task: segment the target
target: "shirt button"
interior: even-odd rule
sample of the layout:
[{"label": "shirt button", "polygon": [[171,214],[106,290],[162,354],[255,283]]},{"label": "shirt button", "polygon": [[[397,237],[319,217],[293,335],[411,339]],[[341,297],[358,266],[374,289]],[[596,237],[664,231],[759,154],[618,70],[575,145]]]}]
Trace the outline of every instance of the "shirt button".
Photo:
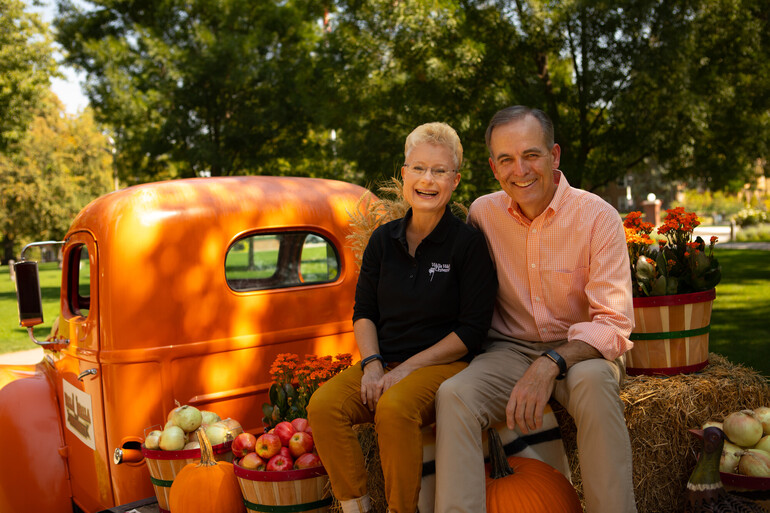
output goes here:
[{"label": "shirt button", "polygon": [[412,274],[408,277],[412,278],[415,276]]},{"label": "shirt button", "polygon": [[535,268],[536,266],[533,262],[531,265],[531,268]]},{"label": "shirt button", "polygon": [[535,228],[533,228],[532,231],[532,233],[537,233],[537,229]]},{"label": "shirt button", "polygon": [[538,296],[536,296],[535,299],[538,303],[539,302],[541,301],[541,298]]}]

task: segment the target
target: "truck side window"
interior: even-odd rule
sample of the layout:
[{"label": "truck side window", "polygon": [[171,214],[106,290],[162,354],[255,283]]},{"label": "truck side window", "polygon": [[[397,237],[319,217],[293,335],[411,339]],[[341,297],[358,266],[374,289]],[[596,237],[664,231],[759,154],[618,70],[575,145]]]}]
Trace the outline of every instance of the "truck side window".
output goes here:
[{"label": "truck side window", "polygon": [[68,292],[70,311],[76,315],[87,316],[90,308],[90,263],[88,251],[86,245],[80,245],[72,248],[69,259],[69,278],[70,290]]},{"label": "truck side window", "polygon": [[241,238],[230,246],[225,261],[225,275],[228,285],[235,291],[251,291],[317,284],[331,282],[338,278],[340,265],[338,253],[332,243],[320,235],[303,231],[252,235]]}]

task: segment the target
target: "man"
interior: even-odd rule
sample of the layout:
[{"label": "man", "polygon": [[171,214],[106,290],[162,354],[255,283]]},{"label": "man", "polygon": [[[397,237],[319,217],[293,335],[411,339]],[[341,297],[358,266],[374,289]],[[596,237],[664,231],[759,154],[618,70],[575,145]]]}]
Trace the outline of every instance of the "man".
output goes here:
[{"label": "man", "polygon": [[484,231],[497,272],[499,285],[492,325],[484,351],[464,370],[443,383],[437,395],[436,512],[485,512],[485,483],[482,448],[482,431],[504,419],[511,430],[517,425],[524,434],[541,426],[545,406],[552,395],[572,415],[577,427],[577,444],[587,512],[635,513],[630,444],[618,388],[624,376],[623,355],[633,344],[627,339],[634,324],[629,262],[621,219],[617,212],[599,197],[571,187],[558,168],[561,150],[553,139],[553,125],[544,112],[517,105],[497,112],[490,122],[485,138],[490,152],[489,164],[503,191],[481,197],[470,206],[469,222]]}]

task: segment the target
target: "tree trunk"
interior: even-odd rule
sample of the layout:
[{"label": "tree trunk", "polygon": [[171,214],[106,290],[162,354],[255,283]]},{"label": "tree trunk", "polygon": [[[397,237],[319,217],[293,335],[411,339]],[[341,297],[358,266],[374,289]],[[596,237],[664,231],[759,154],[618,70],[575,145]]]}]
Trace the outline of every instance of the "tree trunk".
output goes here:
[{"label": "tree trunk", "polygon": [[2,240],[0,243],[2,246],[2,264],[7,265],[10,260],[15,259],[14,250],[14,239],[7,234],[3,234]]}]

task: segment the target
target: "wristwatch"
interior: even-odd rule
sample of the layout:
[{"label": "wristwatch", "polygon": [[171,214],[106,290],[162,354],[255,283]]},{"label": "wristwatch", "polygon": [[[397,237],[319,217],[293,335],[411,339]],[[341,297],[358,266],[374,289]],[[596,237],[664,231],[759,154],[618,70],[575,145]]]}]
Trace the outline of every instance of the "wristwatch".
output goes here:
[{"label": "wristwatch", "polygon": [[559,369],[559,375],[555,378],[558,380],[564,379],[565,375],[566,377],[567,367],[566,362],[562,356],[554,350],[550,350],[543,352],[541,356],[545,356],[555,363]]},{"label": "wristwatch", "polygon": [[379,360],[383,367],[383,369],[387,365],[383,357],[379,354],[374,354],[364,358],[361,362],[361,370],[363,371],[365,366],[369,363],[375,360]]}]

